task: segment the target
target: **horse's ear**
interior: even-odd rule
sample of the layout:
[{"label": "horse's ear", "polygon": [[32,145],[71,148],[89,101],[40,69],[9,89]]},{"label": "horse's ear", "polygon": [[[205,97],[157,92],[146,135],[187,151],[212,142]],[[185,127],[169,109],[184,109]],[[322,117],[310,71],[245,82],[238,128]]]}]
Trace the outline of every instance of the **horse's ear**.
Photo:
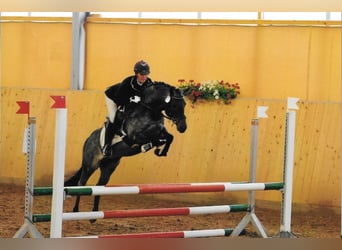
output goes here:
[{"label": "horse's ear", "polygon": [[165,103],[169,103],[171,100],[171,98],[169,94],[165,99]]}]

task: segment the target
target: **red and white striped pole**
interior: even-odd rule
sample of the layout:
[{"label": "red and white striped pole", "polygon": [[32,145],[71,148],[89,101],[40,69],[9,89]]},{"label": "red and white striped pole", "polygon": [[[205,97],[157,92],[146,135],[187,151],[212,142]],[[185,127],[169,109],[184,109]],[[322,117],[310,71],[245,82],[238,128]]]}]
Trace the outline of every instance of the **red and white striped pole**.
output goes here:
[{"label": "red and white striped pole", "polygon": [[157,232],[137,233],[127,234],[105,235],[99,236],[93,235],[95,236],[90,236],[70,237],[73,238],[191,238],[212,237],[227,236],[231,235],[233,229],[227,228],[229,229],[209,229],[199,230],[183,231],[161,232]]}]

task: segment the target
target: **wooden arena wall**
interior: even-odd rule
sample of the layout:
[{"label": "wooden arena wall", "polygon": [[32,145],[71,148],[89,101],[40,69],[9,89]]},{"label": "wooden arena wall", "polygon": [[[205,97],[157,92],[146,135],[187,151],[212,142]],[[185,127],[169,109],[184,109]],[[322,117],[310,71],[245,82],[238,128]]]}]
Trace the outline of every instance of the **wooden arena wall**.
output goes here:
[{"label": "wooden arena wall", "polygon": [[[163,158],[157,157],[151,152],[124,159],[109,182],[113,184],[144,183],[185,182],[239,181],[247,181],[250,152],[250,141],[251,119],[255,117],[257,105],[269,106],[268,119],[260,119],[259,132],[257,182],[282,181],[283,164],[286,100],[270,100],[246,98],[238,98],[230,105],[215,103],[197,103],[194,108],[187,104],[188,130],[183,134],[179,134],[174,127],[167,123],[170,132],[176,136],[167,157]],[[16,114],[18,108],[16,100],[31,100],[31,116],[37,117],[37,144],[35,177],[37,185],[51,185],[52,180],[54,145],[55,110],[49,108],[53,102],[49,95],[67,95],[68,123],[66,157],[66,175],[70,175],[80,167],[83,143],[92,130],[101,126],[106,115],[102,91],[74,91],[42,90],[11,88],[1,88],[1,111],[2,117],[1,129],[0,182],[20,184],[24,184],[26,158],[22,151],[23,132],[27,122],[27,116]],[[334,206],[339,206],[341,129],[340,123],[341,105],[337,103],[301,101],[297,113],[293,202]],[[257,199],[280,201],[280,195],[274,192],[258,192]],[[89,183],[95,184],[99,174],[95,174]],[[240,198],[246,198],[246,192],[236,195]]]},{"label": "wooden arena wall", "polygon": [[[91,131],[103,124],[106,114],[103,90],[110,84],[121,80],[132,72],[132,66],[139,59],[145,59],[151,64],[152,78],[176,85],[178,79],[193,79],[197,81],[222,80],[240,83],[241,95],[228,106],[216,103],[199,103],[192,107],[191,102],[187,104],[188,130],[185,134],[178,134],[174,126],[167,124],[175,139],[167,158],[156,158],[152,152],[124,159],[111,179],[111,183],[152,183],[175,182],[244,181],[248,178],[250,135],[250,124],[258,105],[269,105],[269,118],[260,120],[257,179],[261,182],[282,180],[286,99],[290,95],[301,99],[297,116],[294,185],[294,203],[340,206],[341,122],[341,33],[339,27],[277,26],[239,26],[223,24],[218,25],[150,24],[119,23],[112,19],[102,19],[90,18],[85,26],[87,31],[85,89],[81,91],[70,90],[71,66],[71,24],[69,18],[33,20],[29,18],[18,21],[9,19],[1,24],[1,98],[0,183],[24,184],[26,157],[21,153],[23,135],[27,120],[25,116],[16,114],[18,107],[15,101],[26,100],[31,102],[31,115],[37,117],[36,185],[51,185],[54,145],[55,110],[50,109],[52,102],[49,95],[66,95],[68,111],[68,129],[66,155],[66,174],[70,174],[80,167],[82,144]],[[276,192],[258,192],[257,199],[279,201],[280,195]],[[95,183],[98,175],[94,175],[90,182]],[[244,192],[235,196],[246,199]]]}]

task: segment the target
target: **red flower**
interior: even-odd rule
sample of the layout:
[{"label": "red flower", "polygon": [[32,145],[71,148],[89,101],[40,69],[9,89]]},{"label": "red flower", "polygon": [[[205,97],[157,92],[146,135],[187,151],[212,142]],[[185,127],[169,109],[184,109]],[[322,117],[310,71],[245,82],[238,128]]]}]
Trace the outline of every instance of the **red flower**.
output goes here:
[{"label": "red flower", "polygon": [[236,98],[240,93],[240,87],[238,83],[231,84],[222,80],[221,81],[215,80],[217,81],[210,81],[202,83],[200,82],[196,82],[192,80],[187,81],[183,79],[178,80],[181,84],[180,88],[183,92],[184,96],[187,96],[191,100],[193,105],[198,99],[213,100],[222,99],[225,104],[231,104],[231,100]]},{"label": "red flower", "polygon": [[194,91],[194,95],[197,97],[201,95],[201,92],[199,91]]}]

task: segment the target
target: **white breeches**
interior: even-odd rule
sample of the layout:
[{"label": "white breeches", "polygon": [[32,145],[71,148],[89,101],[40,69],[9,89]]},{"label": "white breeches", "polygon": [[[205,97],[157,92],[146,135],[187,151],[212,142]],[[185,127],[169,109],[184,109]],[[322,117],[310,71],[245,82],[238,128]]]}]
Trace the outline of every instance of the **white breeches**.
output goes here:
[{"label": "white breeches", "polygon": [[117,108],[117,104],[113,102],[114,101],[110,99],[106,96],[105,95],[106,104],[108,112],[108,118],[111,123],[114,123],[115,115],[116,117]]}]

